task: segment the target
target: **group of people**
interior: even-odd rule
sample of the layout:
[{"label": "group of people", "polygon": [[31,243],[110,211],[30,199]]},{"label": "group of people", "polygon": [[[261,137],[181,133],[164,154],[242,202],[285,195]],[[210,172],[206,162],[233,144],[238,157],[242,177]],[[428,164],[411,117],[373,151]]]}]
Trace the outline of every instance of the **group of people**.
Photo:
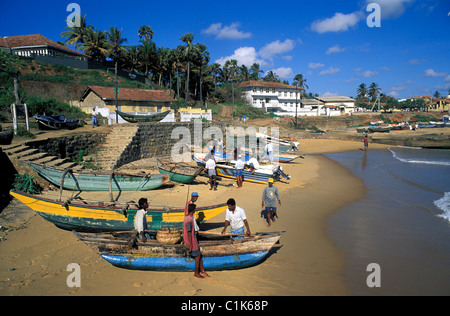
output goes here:
[{"label": "group of people", "polygon": [[[196,203],[199,198],[198,192],[193,192],[190,199],[186,204],[184,211],[185,215],[183,223],[183,240],[184,244],[189,250],[189,255],[195,259],[195,268],[194,277],[201,278],[209,277],[204,268],[203,263],[203,259],[198,240],[198,233],[200,230],[195,218]],[[243,238],[243,236],[251,236],[251,230],[244,209],[236,205],[235,199],[231,198],[227,200],[227,210],[226,210],[224,227],[220,234],[225,234],[229,226],[230,228],[230,233],[234,235],[234,238]],[[267,187],[263,190],[262,199],[262,205],[267,212],[267,216],[269,227],[272,219],[275,222],[277,208],[276,201],[280,207],[281,203],[278,188],[273,185],[273,179],[270,179]],[[134,228],[138,238],[145,243],[150,237],[146,231],[148,227],[146,215],[146,211],[148,207],[148,200],[144,198],[139,199],[139,209],[136,214],[134,221]]]}]

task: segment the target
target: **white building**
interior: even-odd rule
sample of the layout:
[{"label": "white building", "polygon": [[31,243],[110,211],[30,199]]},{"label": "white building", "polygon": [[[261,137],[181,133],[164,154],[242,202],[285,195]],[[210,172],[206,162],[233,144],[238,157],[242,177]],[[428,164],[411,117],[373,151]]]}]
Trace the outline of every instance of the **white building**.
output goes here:
[{"label": "white building", "polygon": [[355,100],[345,97],[321,97],[313,99],[300,99],[300,95],[303,88],[297,87],[275,82],[255,81],[247,81],[240,85],[243,89],[244,96],[248,103],[257,108],[261,108],[268,112],[274,113],[279,116],[295,116],[297,112],[297,116],[318,116],[322,115],[329,116],[336,116],[354,112],[355,104]]}]

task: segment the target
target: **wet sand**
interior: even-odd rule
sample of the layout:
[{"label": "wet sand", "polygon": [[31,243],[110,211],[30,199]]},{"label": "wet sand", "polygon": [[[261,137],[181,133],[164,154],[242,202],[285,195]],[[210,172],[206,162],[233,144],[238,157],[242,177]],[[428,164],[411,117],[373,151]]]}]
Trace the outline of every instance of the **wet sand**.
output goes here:
[{"label": "wet sand", "polygon": [[[362,142],[319,140],[301,140],[301,149],[307,156],[290,164],[283,164],[284,170],[293,177],[290,183],[275,183],[280,191],[282,202],[276,223],[269,227],[261,215],[261,194],[265,186],[244,182],[244,188],[236,189],[232,180],[223,179],[219,185],[218,191],[209,191],[206,177],[199,177],[197,185],[183,185],[131,195],[123,194],[122,201],[146,196],[153,204],[161,204],[184,205],[189,192],[199,192],[198,206],[224,202],[232,196],[246,212],[252,232],[277,231],[286,231],[268,258],[260,264],[246,269],[227,271],[212,271],[209,278],[201,280],[193,277],[193,272],[155,272],[126,270],[113,267],[68,231],[61,230],[45,220],[15,199],[1,214],[0,225],[5,229],[0,232],[0,295],[106,295],[233,296],[252,295],[256,296],[301,295],[352,295],[343,272],[345,261],[344,255],[329,237],[326,230],[326,220],[329,215],[351,202],[362,198],[366,192],[363,182],[351,174],[349,170],[319,154],[354,150],[362,147]],[[71,272],[66,269],[72,262],[81,266],[81,288],[68,288],[66,281]],[[203,230],[221,231],[225,215],[221,214],[199,227]],[[108,193],[82,193],[85,198],[108,199]],[[385,148],[385,146],[372,144],[370,148]]]}]

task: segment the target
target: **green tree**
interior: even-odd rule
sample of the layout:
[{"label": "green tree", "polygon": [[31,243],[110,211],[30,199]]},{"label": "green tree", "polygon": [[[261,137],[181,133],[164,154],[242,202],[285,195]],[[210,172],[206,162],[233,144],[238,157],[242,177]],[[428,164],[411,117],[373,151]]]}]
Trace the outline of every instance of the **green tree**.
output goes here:
[{"label": "green tree", "polygon": [[258,74],[262,73],[263,75],[264,71],[260,69],[260,64],[256,63],[254,63],[250,68],[250,79],[253,80],[260,80],[260,75]]},{"label": "green tree", "polygon": [[80,17],[80,27],[71,27],[67,26],[63,32],[61,33],[61,37],[66,39],[65,40],[65,44],[74,45],[78,44],[82,44],[85,42],[88,31],[88,30],[92,28],[92,25],[87,25],[86,20],[86,15],[83,16],[85,17]]},{"label": "green tree", "polygon": [[[13,95],[15,100],[15,104],[22,104],[23,97],[20,96],[19,91],[19,83],[20,71],[25,67],[25,62],[16,55],[0,49],[0,73],[6,74],[6,80],[2,75],[2,79],[0,83],[0,89],[8,92]],[[11,88],[11,86],[9,78],[12,78],[13,83]]]},{"label": "green tree", "polygon": [[107,41],[106,45],[108,52],[109,57],[115,61],[113,62],[117,62],[122,61],[122,59],[126,51],[123,45],[123,44],[127,42],[127,38],[122,38],[122,33],[123,29],[119,30],[116,26],[110,26],[108,31],[106,31],[106,37]]},{"label": "green tree", "polygon": [[154,32],[150,26],[146,25],[142,25],[139,29],[138,31],[138,35],[142,42],[143,43],[151,42],[154,36]]},{"label": "green tree", "polygon": [[194,38],[194,34],[192,33],[186,33],[180,37],[180,40],[185,43],[185,56],[184,56],[187,62],[187,70],[186,87],[185,98],[187,104],[189,100],[189,85],[190,69],[191,55],[192,43]]},{"label": "green tree", "polygon": [[106,35],[103,31],[97,31],[94,27],[88,28],[84,37],[83,41],[76,43],[75,46],[79,49],[83,51],[86,55],[90,56],[93,60],[101,62],[105,61],[108,55]]}]

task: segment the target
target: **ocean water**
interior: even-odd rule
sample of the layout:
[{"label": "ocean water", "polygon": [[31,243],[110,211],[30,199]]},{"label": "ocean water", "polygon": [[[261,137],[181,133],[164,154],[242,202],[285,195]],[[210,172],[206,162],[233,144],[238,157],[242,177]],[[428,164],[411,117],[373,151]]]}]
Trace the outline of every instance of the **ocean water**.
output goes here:
[{"label": "ocean water", "polygon": [[[351,289],[355,295],[450,295],[450,151],[405,147],[392,147],[386,150],[357,151],[326,155],[330,158],[351,170],[354,175],[362,179],[367,189],[367,194],[363,199],[351,203],[331,216],[327,222],[329,235],[348,258],[345,271]],[[379,287],[369,287],[367,281],[375,278],[380,281]],[[379,270],[368,269],[370,263],[378,263]]]}]

